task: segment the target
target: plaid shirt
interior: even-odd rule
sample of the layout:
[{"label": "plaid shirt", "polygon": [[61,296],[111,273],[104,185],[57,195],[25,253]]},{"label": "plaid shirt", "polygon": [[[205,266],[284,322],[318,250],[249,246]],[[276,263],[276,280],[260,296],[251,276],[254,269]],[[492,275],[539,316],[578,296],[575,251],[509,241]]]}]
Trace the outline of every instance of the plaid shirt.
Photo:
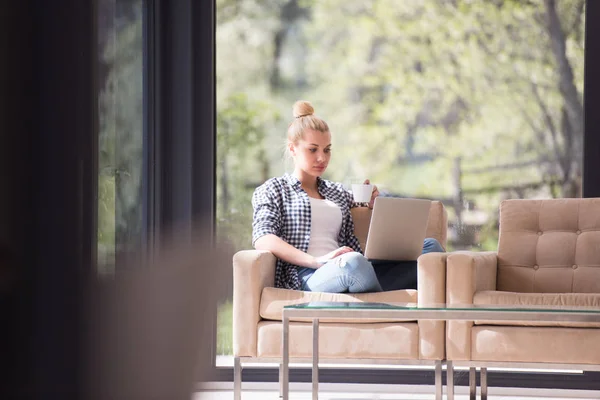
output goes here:
[{"label": "plaid shirt", "polygon": [[[254,210],[253,219],[253,246],[258,238],[268,234],[273,234],[305,253],[309,246],[311,227],[311,207],[308,195],[301,187],[301,183],[294,175],[286,174],[283,176],[270,179],[256,189],[252,198],[252,202]],[[358,252],[362,253],[358,239],[354,236],[354,225],[350,211],[354,204],[352,193],[345,190],[341,184],[317,178],[318,191],[324,198],[333,202],[339,207],[342,213],[342,223],[338,238],[339,246],[349,246]],[[296,266],[282,260],[278,259],[276,264],[275,281],[275,287],[299,290],[301,286]]]}]

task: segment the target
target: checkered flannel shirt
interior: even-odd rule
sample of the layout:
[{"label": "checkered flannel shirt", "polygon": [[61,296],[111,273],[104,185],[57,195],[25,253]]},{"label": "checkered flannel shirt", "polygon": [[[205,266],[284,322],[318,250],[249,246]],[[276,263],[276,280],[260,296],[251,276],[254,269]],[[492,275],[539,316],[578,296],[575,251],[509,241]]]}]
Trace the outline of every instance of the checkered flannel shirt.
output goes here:
[{"label": "checkered flannel shirt", "polygon": [[[309,246],[311,227],[311,207],[308,195],[301,187],[301,183],[294,175],[287,174],[283,176],[270,179],[256,189],[252,197],[253,211],[253,246],[258,238],[268,234],[273,234],[302,251],[306,252]],[[352,193],[345,190],[341,184],[318,178],[318,191],[326,199],[335,203],[340,209],[342,213],[342,223],[338,238],[339,246],[349,246],[358,252],[362,253],[359,242],[354,233],[354,225],[350,211],[354,204]],[[277,258],[275,277],[275,287],[299,290],[301,286],[296,266]]]}]

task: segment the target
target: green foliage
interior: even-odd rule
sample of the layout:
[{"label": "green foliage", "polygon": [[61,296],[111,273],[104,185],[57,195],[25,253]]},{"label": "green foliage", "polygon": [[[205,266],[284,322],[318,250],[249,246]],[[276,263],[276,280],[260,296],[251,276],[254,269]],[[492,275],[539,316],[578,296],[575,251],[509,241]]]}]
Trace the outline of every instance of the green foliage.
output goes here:
[{"label": "green foliage", "polygon": [[106,72],[99,98],[99,119],[100,123],[99,142],[99,180],[98,201],[99,205],[98,224],[98,238],[99,266],[110,273],[114,261],[116,236],[119,231],[131,234],[139,231],[141,221],[140,192],[142,179],[143,123],[143,53],[141,1],[133,6],[133,16],[114,20],[101,53],[102,70]]},{"label": "green foliage", "polygon": [[219,305],[217,323],[217,354],[222,355],[228,355],[233,354],[232,338],[233,334],[232,330],[233,306],[231,301],[227,301]]},{"label": "green foliage", "polygon": [[114,177],[105,175],[101,171],[99,176],[98,189],[98,265],[102,267],[114,264],[115,223],[114,212],[115,214],[115,186]]},{"label": "green foliage", "polygon": [[218,109],[217,120],[217,229],[219,235],[228,239],[237,250],[247,248],[251,245],[251,232],[248,228],[252,221],[252,215],[251,196],[255,187],[259,185],[269,177],[269,165],[263,145],[265,134],[266,126],[278,118],[277,113],[273,112],[269,104],[265,102],[250,100],[245,93],[234,93],[223,101]]}]

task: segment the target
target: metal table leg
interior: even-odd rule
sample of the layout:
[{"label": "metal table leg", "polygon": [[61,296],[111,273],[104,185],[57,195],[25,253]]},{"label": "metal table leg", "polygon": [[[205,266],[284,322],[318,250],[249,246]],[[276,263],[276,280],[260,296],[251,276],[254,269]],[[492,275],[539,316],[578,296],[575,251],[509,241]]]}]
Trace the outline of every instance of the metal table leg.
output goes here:
[{"label": "metal table leg", "polygon": [[283,395],[283,365],[281,362],[279,365],[279,397],[281,398]]},{"label": "metal table leg", "polygon": [[469,370],[469,376],[470,396],[470,400],[476,400],[476,368],[472,366]]},{"label": "metal table leg", "polygon": [[435,399],[438,400],[442,400],[443,395],[442,376],[442,361],[440,360],[436,360],[435,363]]},{"label": "metal table leg", "polygon": [[234,400],[241,400],[241,362],[240,357],[235,357],[234,360]]},{"label": "metal table leg", "polygon": [[281,375],[282,379],[281,387],[282,391],[282,400],[289,400],[289,318],[285,314],[285,309],[283,312],[282,325],[283,323],[282,352],[282,371]]},{"label": "metal table leg", "polygon": [[318,368],[319,352],[319,321],[316,317],[313,321],[313,354],[312,377],[312,400],[318,400],[318,396],[319,372]]},{"label": "metal table leg", "polygon": [[448,361],[446,362],[447,370],[447,400],[454,400],[454,373],[452,361]]},{"label": "metal table leg", "polygon": [[487,400],[487,368],[483,367],[481,368],[480,369],[480,376],[481,396],[481,400]]}]

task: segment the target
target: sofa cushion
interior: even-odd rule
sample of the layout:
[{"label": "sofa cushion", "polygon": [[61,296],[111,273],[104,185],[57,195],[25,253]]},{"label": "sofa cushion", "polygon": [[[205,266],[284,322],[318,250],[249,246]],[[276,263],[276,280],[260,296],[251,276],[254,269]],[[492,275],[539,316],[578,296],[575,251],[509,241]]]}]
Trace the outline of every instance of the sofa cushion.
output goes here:
[{"label": "sofa cushion", "polygon": [[[402,290],[372,293],[331,293],[300,291],[268,287],[263,289],[260,304],[260,315],[263,319],[281,321],[283,307],[285,306],[310,302],[368,302],[391,303],[417,303],[417,290]],[[370,323],[375,320],[369,319],[354,319],[351,318],[342,320],[334,320],[338,322],[363,323]],[[377,319],[378,323],[385,320]],[[326,319],[322,319],[321,322],[326,322]]]},{"label": "sofa cushion", "polygon": [[[482,291],[475,294],[473,300],[473,304],[480,305],[505,305],[509,307],[524,306],[556,306],[591,307],[600,308],[600,294],[592,293],[574,294],[576,293],[524,293],[497,291]],[[552,326],[575,327],[600,327],[600,323],[580,323],[558,322],[536,322],[532,321],[516,322],[490,321],[475,321],[475,325],[500,325],[523,326]]]},{"label": "sofa cushion", "polygon": [[[417,323],[383,323],[361,324],[331,323],[324,323],[319,325],[319,354],[322,359],[331,358],[398,359],[419,360],[418,350],[419,342]],[[258,342],[257,349],[258,357],[281,357],[282,341],[282,326],[281,322],[261,321],[258,325]],[[290,357],[312,357],[312,323],[292,322],[290,326]]]},{"label": "sofa cushion", "polygon": [[600,346],[597,345],[600,340],[600,330],[596,329],[548,327],[521,327],[499,326],[477,326],[472,328],[471,360],[482,361],[513,362],[529,362],[570,364],[600,364]]},{"label": "sofa cushion", "polygon": [[505,200],[500,205],[500,231],[498,249],[498,264],[497,289],[501,291],[551,293],[600,293],[600,198],[581,199],[519,200]]}]

